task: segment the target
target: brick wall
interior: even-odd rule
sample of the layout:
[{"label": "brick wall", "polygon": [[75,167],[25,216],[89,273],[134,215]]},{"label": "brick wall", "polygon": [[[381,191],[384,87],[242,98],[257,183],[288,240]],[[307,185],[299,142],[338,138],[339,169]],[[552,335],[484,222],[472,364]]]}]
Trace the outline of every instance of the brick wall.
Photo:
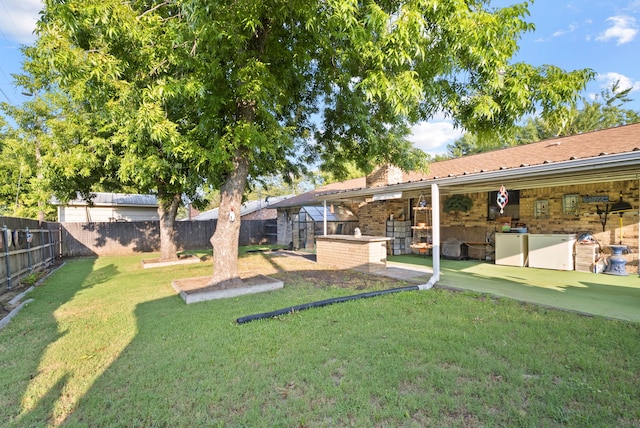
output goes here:
[{"label": "brick wall", "polygon": [[[623,200],[631,204],[634,211],[625,213],[622,217],[622,243],[629,246],[630,252],[626,256],[628,263],[628,271],[637,271],[638,263],[638,200],[639,196],[638,181],[631,180],[615,182],[539,188],[520,190],[520,222],[525,223],[530,233],[572,233],[591,232],[604,248],[620,241],[620,214],[609,214],[604,230],[597,212],[597,208],[604,210],[607,203],[582,203],[582,196],[608,196],[609,206],[618,201],[621,191]],[[441,241],[452,238],[468,241],[484,241],[487,235],[499,229],[496,222],[487,220],[488,193],[468,194],[473,199],[473,207],[469,213],[440,213],[441,225]],[[390,214],[406,213],[408,205],[406,200],[372,202],[363,206],[359,210],[360,227],[364,235],[384,236],[386,222]],[[579,194],[578,216],[563,213],[563,197],[568,194]],[[534,214],[535,200],[548,200],[549,214],[547,218],[536,218]],[[442,196],[441,206],[446,197]],[[474,253],[472,257],[481,256]]]},{"label": "brick wall", "polygon": [[[520,191],[520,217],[518,221],[526,224],[530,233],[575,233],[589,231],[595,234],[598,240],[604,245],[619,242],[619,225],[620,215],[609,214],[604,232],[597,211],[598,206],[602,211],[607,203],[582,203],[582,196],[609,196],[609,206],[618,201],[621,190],[624,200],[632,205],[634,212],[628,212],[623,215],[623,242],[637,250],[638,236],[638,184],[634,181],[624,181],[620,182],[567,186],[560,186],[552,188],[529,189]],[[487,220],[487,211],[488,197],[486,193],[468,195],[473,199],[474,204],[472,210],[468,213],[461,213],[457,215],[441,212],[441,226],[462,226],[466,227],[475,226],[486,227],[488,231],[496,230],[497,224]],[[563,197],[568,194],[578,194],[580,201],[577,216],[563,213]],[[534,214],[535,200],[548,200],[549,215],[545,218],[536,218]]]},{"label": "brick wall", "polygon": [[395,220],[400,220],[403,214],[408,219],[407,208],[407,200],[390,200],[388,201],[378,201],[369,203],[360,207],[358,217],[361,231],[363,235],[376,236],[386,236],[386,222],[393,213]]},{"label": "brick wall", "polygon": [[375,170],[370,174],[366,176],[366,187],[377,187],[400,183],[403,179],[403,174],[401,169],[390,164],[386,164],[381,166]]},{"label": "brick wall", "polygon": [[371,242],[360,240],[345,240],[327,239],[319,238],[316,243],[317,262],[321,264],[331,265],[341,269],[356,269],[368,272],[372,272],[386,268],[386,263],[387,245],[386,241],[379,241]]}]

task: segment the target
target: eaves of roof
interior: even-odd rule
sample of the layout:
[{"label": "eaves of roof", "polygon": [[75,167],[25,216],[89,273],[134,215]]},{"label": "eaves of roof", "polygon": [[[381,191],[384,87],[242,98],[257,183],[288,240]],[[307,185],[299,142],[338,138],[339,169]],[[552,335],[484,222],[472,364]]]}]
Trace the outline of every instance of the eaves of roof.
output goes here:
[{"label": "eaves of roof", "polygon": [[90,205],[100,207],[114,207],[118,206],[123,207],[139,207],[158,208],[157,196],[148,194],[125,194],[121,193],[93,192],[94,197],[91,204],[79,197],[66,203],[63,203],[55,198],[51,201],[54,205],[77,206],[86,206]]},{"label": "eaves of roof", "polygon": [[470,193],[497,189],[502,184],[508,181],[509,188],[515,189],[534,188],[566,184],[587,183],[633,179],[640,175],[640,123],[549,140],[470,156],[432,163],[428,174],[409,173],[411,180],[398,184],[372,188],[362,188],[349,191],[331,191],[317,192],[316,200],[359,199],[371,197],[372,195],[397,191],[420,191],[434,182],[441,187],[441,193]]}]

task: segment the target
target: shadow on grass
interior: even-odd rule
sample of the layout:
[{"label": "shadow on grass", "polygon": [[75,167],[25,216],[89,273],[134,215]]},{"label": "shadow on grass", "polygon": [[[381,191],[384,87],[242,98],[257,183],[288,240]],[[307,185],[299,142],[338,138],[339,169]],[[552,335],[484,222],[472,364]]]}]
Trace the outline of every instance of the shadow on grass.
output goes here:
[{"label": "shadow on grass", "polygon": [[[6,328],[0,332],[0,349],[3,356],[2,378],[5,385],[0,388],[0,412],[3,421],[20,426],[36,426],[47,420],[51,420],[54,406],[57,400],[61,396],[69,377],[66,373],[58,373],[52,376],[51,368],[42,366],[43,356],[51,346],[65,337],[68,331],[60,326],[55,314],[60,307],[74,298],[81,290],[92,287],[101,282],[105,275],[112,275],[112,270],[92,272],[95,259],[86,259],[68,261],[65,267],[56,271],[40,286],[35,289],[30,295],[34,300],[14,318]],[[44,389],[33,390],[33,384],[47,378]],[[28,335],[28,340],[21,339]]]},{"label": "shadow on grass", "polygon": [[[398,282],[352,271],[313,271],[308,264],[288,271],[282,259],[275,257],[258,257],[250,264],[253,269],[271,268],[275,276],[296,285],[288,290],[186,306],[179,297],[162,288],[168,288],[168,277],[186,273],[201,272],[211,267],[189,267],[178,271],[167,269],[152,273],[135,268],[122,277],[125,281],[108,281],[119,274],[117,266],[107,265],[92,273],[87,265],[84,276],[61,297],[41,295],[36,302],[44,302],[45,296],[54,300],[50,307],[52,314],[71,299],[76,301],[73,315],[83,321],[72,334],[86,334],[88,341],[102,333],[88,350],[73,354],[73,371],[64,372],[64,356],[51,361],[63,368],[37,365],[57,342],[62,342],[65,334],[55,318],[45,319],[56,332],[49,332],[55,339],[39,344],[22,389],[23,401],[33,399],[33,403],[23,415],[13,418],[17,425],[44,425],[48,422],[85,426],[194,426],[232,425],[247,426],[262,420],[263,412],[277,413],[284,409],[294,415],[298,411],[308,411],[311,404],[330,409],[335,403],[310,403],[298,396],[315,383],[304,384],[306,374],[313,375],[320,366],[309,363],[310,370],[291,384],[289,378],[273,379],[273,370],[283,358],[295,360],[297,353],[306,353],[313,362],[317,332],[308,330],[309,324],[288,322],[292,317],[256,324],[249,329],[236,326],[234,320],[239,316],[354,292],[359,287],[381,287]],[[115,316],[111,313],[85,313],[81,299],[114,300],[113,293],[138,293],[121,296],[113,305],[131,304],[118,316],[130,318],[124,325],[130,334],[110,324],[94,330],[93,322],[110,323]],[[341,339],[349,334],[348,324],[359,319],[357,314],[344,313],[343,323],[316,317],[316,323],[324,329],[338,328],[331,337],[332,343],[357,343],[358,337]],[[478,265],[466,263],[458,270],[446,268],[449,275],[460,275],[461,280],[491,284],[491,278],[469,270]],[[409,304],[393,323],[406,322],[422,305]],[[40,392],[29,388],[29,375],[49,377]],[[110,354],[93,370],[79,374],[79,365],[89,365],[102,357],[96,354]],[[69,385],[82,383],[72,398],[67,398]],[[117,346],[103,350],[114,339],[121,339]],[[323,350],[329,358],[332,350],[326,343]],[[308,345],[303,349],[296,348],[298,340]],[[83,286],[93,288],[92,293],[82,293]],[[420,312],[427,322],[432,312]],[[388,339],[374,335],[373,342]],[[398,295],[399,302],[413,300]],[[331,391],[344,392],[334,384]],[[351,358],[353,354],[345,353],[342,358]],[[438,305],[432,305],[429,310],[438,310]],[[404,358],[399,351],[393,357]],[[384,368],[392,367],[393,358]],[[563,294],[548,289],[549,294]],[[336,380],[344,375],[337,371]],[[14,402],[12,409],[21,408]],[[424,344],[416,348],[423,352]],[[467,319],[460,327],[469,325]],[[259,259],[265,263],[257,267]],[[337,293],[336,287],[345,287]],[[339,398],[349,397],[347,392]]]},{"label": "shadow on grass", "polygon": [[[301,404],[307,412],[310,404],[299,397],[292,404],[283,398],[289,388],[296,394],[296,388],[280,378],[281,367],[269,368],[269,364],[277,364],[272,360],[287,355],[294,360],[296,353],[314,354],[312,347],[296,350],[292,348],[295,338],[286,317],[269,323],[257,323],[254,329],[244,329],[233,322],[237,317],[252,312],[343,294],[354,294],[352,289],[336,290],[344,282],[332,283],[334,276],[326,276],[321,282],[319,272],[300,270],[277,274],[307,280],[304,284],[294,286],[296,291],[276,292],[187,305],[177,296],[166,297],[141,303],[135,307],[136,336],[80,399],[76,409],[65,422],[71,425],[116,426],[269,426],[272,422],[263,422],[278,413],[280,405],[288,410],[275,418],[274,426],[291,424],[296,412],[296,403]],[[348,272],[349,282],[355,287],[361,279],[363,287],[382,286],[384,280],[357,272]],[[300,331],[294,326],[295,334],[306,336],[308,332]],[[262,329],[268,329],[272,333],[260,334]]]},{"label": "shadow on grass", "polygon": [[[197,409],[201,415],[214,414],[224,420],[224,412],[234,405],[224,387],[224,383],[234,383],[225,367],[218,367],[218,361],[233,361],[235,355],[243,355],[247,382],[252,375],[250,355],[254,346],[248,343],[256,337],[243,337],[232,320],[248,312],[281,307],[283,295],[277,293],[188,306],[170,290],[166,276],[211,269],[207,266],[176,269],[169,268],[151,272],[139,269],[137,259],[111,262],[110,258],[72,260],[33,295],[35,302],[0,335],[0,351],[14,363],[1,365],[12,373],[0,393],[0,416],[12,426],[42,426],[68,423],[95,426],[122,426],[141,425],[182,426],[191,418],[189,409]],[[284,298],[295,304],[350,293],[354,289],[391,287],[381,279],[356,272],[314,271],[307,262],[291,273],[277,257],[256,254],[250,268],[258,269],[267,268],[289,281],[301,284]],[[217,400],[226,401],[221,410],[209,409],[210,389]],[[16,345],[25,335],[29,336],[29,350]],[[207,426],[212,420],[196,416],[195,420]],[[194,397],[189,388],[205,391],[203,395]],[[241,408],[243,399],[241,394],[235,397]],[[5,354],[5,347],[13,350]]]},{"label": "shadow on grass", "polygon": [[[575,374],[567,372],[567,364],[579,364],[603,351],[615,353],[602,345],[594,350],[588,335],[603,336],[604,324],[588,324],[579,316],[574,330],[570,327],[556,333],[556,323],[565,322],[561,315],[536,310],[531,317],[513,318],[491,299],[456,299],[457,312],[447,305],[450,293],[396,295],[388,307],[383,301],[367,303],[365,311],[355,303],[346,309],[321,309],[314,315],[295,314],[242,328],[232,321],[238,316],[339,293],[322,289],[324,285],[335,287],[340,274],[352,287],[356,278],[369,286],[379,278],[353,271],[285,270],[283,260],[273,256],[263,265],[275,269],[276,275],[309,282],[285,291],[186,305],[175,295],[142,300],[134,304],[135,335],[91,385],[64,422],[72,426],[223,426],[374,425],[372,413],[395,407],[410,409],[382,420],[390,426],[408,422],[406,413],[423,411],[426,398],[437,401],[430,408],[431,415],[451,410],[456,415],[433,420],[417,418],[413,426],[469,425],[450,397],[460,394],[459,383],[469,383],[468,395],[460,408],[465,410],[511,405],[509,397],[531,394],[530,385],[538,390],[532,396],[533,407],[540,406],[543,417],[506,412],[494,421],[498,411],[489,410],[475,425],[506,426],[515,419],[522,425],[552,425],[554,410],[544,410],[551,399],[563,410],[564,398],[585,375],[581,368]],[[561,358],[564,345],[576,348],[566,364],[558,364],[547,374],[544,359]],[[577,394],[565,400],[581,409],[590,406],[593,399]],[[633,356],[638,331],[629,326],[626,341],[634,344],[621,349]],[[379,383],[369,384],[366,379],[377,381],[397,369],[402,372],[401,383],[392,377]],[[634,408],[631,400],[610,412],[615,416]],[[398,386],[413,399],[400,403],[394,392]],[[521,335],[540,336],[540,340],[529,340],[520,352]],[[428,349],[438,343],[449,353],[444,361],[438,351]],[[623,332],[625,328],[612,323],[611,327]],[[588,387],[602,385],[599,379]],[[532,319],[531,326],[521,323]]]}]

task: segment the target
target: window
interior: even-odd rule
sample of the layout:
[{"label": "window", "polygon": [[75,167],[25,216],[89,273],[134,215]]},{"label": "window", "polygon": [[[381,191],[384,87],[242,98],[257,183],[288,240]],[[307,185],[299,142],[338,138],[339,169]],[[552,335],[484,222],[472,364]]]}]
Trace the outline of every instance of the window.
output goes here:
[{"label": "window", "polygon": [[549,202],[546,200],[536,200],[534,203],[534,217],[537,219],[545,219],[549,217]]},{"label": "window", "polygon": [[575,194],[569,194],[563,196],[563,213],[567,215],[579,216],[579,195]]},{"label": "window", "polygon": [[518,190],[508,190],[508,203],[503,210],[503,214],[500,214],[500,208],[497,204],[497,199],[498,191],[493,191],[488,193],[488,220],[494,220],[498,217],[504,216],[513,218],[511,220],[516,220],[520,218],[519,199],[520,195]]}]

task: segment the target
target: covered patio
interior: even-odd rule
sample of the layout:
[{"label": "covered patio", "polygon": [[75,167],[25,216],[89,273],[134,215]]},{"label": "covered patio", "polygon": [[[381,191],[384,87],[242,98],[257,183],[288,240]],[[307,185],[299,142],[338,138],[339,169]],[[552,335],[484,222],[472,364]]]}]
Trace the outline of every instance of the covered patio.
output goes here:
[{"label": "covered patio", "polygon": [[[555,139],[462,158],[433,163],[430,172],[420,176],[396,174],[392,169],[379,169],[365,188],[323,192],[315,195],[316,200],[326,206],[339,203],[358,207],[362,235],[384,235],[387,223],[400,215],[409,219],[421,200],[426,200],[431,212],[429,245],[433,248],[428,258],[412,254],[388,255],[386,269],[381,273],[402,278],[407,271],[415,271],[408,280],[420,284],[420,288],[442,287],[479,292],[587,314],[640,322],[640,290],[638,252],[640,245],[640,123],[581,135]],[[578,237],[585,231],[596,239],[578,242],[600,248],[585,270],[575,244],[562,246],[562,253],[553,244],[516,251],[523,259],[519,265],[493,264],[498,256],[472,260],[440,260],[443,245],[451,236],[455,219],[461,235],[474,227],[482,232],[504,231],[490,209],[496,202],[496,193],[502,194],[504,188],[518,196],[513,205],[517,206],[518,220],[529,227],[523,233],[539,242],[542,237],[568,235]],[[475,204],[473,213],[456,219],[441,208],[448,199],[456,195],[472,196]],[[528,257],[535,253],[547,255],[546,259],[571,258],[571,265],[565,269],[540,265]],[[615,246],[625,247],[625,267],[619,270],[598,270],[598,262],[613,267],[612,251]],[[455,237],[463,241],[485,241],[483,233],[476,236]],[[512,216],[506,205],[504,215]],[[490,243],[490,234],[486,233],[486,242]],[[414,220],[411,229],[418,229]]]},{"label": "covered patio", "polygon": [[[522,164],[511,167],[503,167],[493,170],[477,170],[472,172],[452,173],[447,176],[434,176],[406,182],[316,195],[316,199],[326,205],[336,203],[370,205],[395,199],[407,206],[407,212],[412,210],[412,200],[425,197],[431,208],[433,275],[429,282],[429,287],[439,281],[440,271],[440,259],[442,246],[440,213],[442,198],[473,193],[477,194],[486,193],[499,188],[504,183],[508,183],[509,190],[536,192],[540,189],[573,189],[579,185],[601,186],[607,183],[627,183],[628,190],[636,193],[633,203],[640,208],[639,196],[637,192],[640,187],[640,150],[633,149],[633,151],[613,154],[602,153],[596,156],[579,159],[572,158],[564,161],[545,161],[537,165]],[[632,208],[632,204],[625,204],[629,207],[623,211],[617,211],[620,215],[620,228],[617,234],[613,225],[611,237],[604,245],[618,244],[618,239],[622,242],[622,215],[626,212],[627,216],[636,217],[635,221],[637,226],[638,208]],[[640,234],[633,237],[625,237],[631,258],[628,270],[638,272],[638,248],[640,244]],[[361,215],[360,228],[373,230],[377,224],[384,223],[385,218]],[[562,142],[540,142],[548,147],[558,147]],[[591,275],[590,282],[599,282],[603,278]],[[521,146],[513,149],[522,150],[537,149],[534,147]],[[548,217],[544,216],[539,218],[541,223],[548,222]],[[596,206],[598,216],[601,216],[600,208]],[[612,212],[607,203],[607,213]],[[542,271],[551,274],[551,270]],[[573,224],[568,219],[567,224]],[[363,223],[363,219],[370,223]]]}]

